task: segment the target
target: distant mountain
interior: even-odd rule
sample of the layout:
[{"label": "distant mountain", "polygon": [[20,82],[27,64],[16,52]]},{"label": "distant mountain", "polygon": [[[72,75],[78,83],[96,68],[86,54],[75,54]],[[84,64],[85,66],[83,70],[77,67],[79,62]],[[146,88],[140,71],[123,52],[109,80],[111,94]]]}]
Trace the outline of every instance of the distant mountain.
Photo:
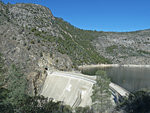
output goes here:
[{"label": "distant mountain", "polygon": [[144,30],[132,32],[124,32],[120,33],[114,32],[106,32],[100,33],[98,37],[93,41],[93,46],[97,48],[96,49],[100,55],[104,56],[109,59],[114,63],[121,64],[128,64],[149,65],[150,63],[150,30],[148,29],[149,30]]},{"label": "distant mountain", "polygon": [[[45,70],[52,70],[56,69],[61,70],[74,70],[79,65],[87,64],[108,63],[114,63],[127,64],[131,63],[136,64],[150,64],[150,30],[139,31],[135,32],[122,33],[108,32],[102,32],[82,30],[77,28],[66,22],[62,19],[53,16],[51,11],[47,8],[40,5],[32,4],[5,4],[0,1],[0,52],[2,55],[6,65],[8,67],[13,64],[21,68],[31,82],[32,87],[39,87],[38,92],[46,76]],[[35,83],[32,82],[33,78]]]}]

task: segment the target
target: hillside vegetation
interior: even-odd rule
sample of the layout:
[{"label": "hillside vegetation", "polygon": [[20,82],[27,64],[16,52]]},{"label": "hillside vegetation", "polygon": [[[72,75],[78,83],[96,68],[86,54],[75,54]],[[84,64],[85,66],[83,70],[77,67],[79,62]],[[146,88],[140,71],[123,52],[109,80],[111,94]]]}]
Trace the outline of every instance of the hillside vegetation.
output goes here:
[{"label": "hillside vegetation", "polygon": [[28,82],[29,87],[27,88],[29,94],[34,95],[38,94],[40,91],[47,75],[46,70],[52,70],[50,71],[57,70],[68,71],[75,70],[78,65],[88,64],[107,63],[112,63],[103,56],[102,56],[96,51],[95,47],[93,47],[91,42],[98,36],[98,32],[91,31],[87,31],[76,28],[62,19],[60,18],[54,17],[49,9],[40,5],[30,4],[5,4],[2,2],[0,2],[0,28],[1,26],[0,33],[0,51],[3,56],[4,63],[7,70],[10,70],[12,65],[14,65],[19,68],[26,78]]}]

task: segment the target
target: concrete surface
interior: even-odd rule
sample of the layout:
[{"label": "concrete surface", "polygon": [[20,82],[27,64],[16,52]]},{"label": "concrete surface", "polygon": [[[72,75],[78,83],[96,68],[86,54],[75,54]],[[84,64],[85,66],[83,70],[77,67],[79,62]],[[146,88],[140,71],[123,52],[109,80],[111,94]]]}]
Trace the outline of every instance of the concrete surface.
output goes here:
[{"label": "concrete surface", "polygon": [[82,106],[83,107],[89,105],[91,105],[92,102],[90,97],[92,93],[92,87],[95,82],[94,78],[77,73],[61,72],[51,72],[53,73],[49,73],[44,84],[43,89],[41,93],[41,95],[42,95],[49,98],[53,98],[57,101],[63,101],[64,103],[65,104],[70,105],[72,107]]},{"label": "concrete surface", "polygon": [[123,88],[118,85],[111,82],[109,85],[111,89],[112,89],[117,92],[120,96],[129,96],[130,92]]},{"label": "concrete surface", "polygon": [[[90,106],[92,103],[92,101],[90,97],[92,94],[92,87],[95,82],[96,84],[95,78],[97,77],[93,76],[84,75],[80,73],[69,72],[57,71],[53,72],[47,71],[48,75],[44,84],[43,88],[41,92],[41,96],[42,95],[49,98],[54,98],[55,101],[63,101],[65,105],[66,104],[69,105],[72,107],[76,107],[81,106],[81,107]],[[109,83],[111,84],[109,85],[112,92],[113,94],[115,91],[115,95],[111,94],[115,97],[112,97],[112,99],[116,98],[116,96],[128,96],[129,94],[129,92],[117,85],[113,83]]]}]

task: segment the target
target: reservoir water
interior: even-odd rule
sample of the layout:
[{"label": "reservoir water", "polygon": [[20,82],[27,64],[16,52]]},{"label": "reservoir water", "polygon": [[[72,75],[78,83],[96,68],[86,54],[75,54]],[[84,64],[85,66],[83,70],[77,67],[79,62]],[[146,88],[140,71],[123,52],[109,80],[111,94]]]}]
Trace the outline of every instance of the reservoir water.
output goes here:
[{"label": "reservoir water", "polygon": [[111,80],[113,82],[116,84],[117,84],[131,92],[133,92],[144,88],[149,89],[150,89],[150,68],[146,67],[128,67],[121,66],[117,67],[104,67],[106,68],[98,67],[94,68],[82,69],[82,72],[83,74],[94,75],[97,70],[105,70],[108,76]]}]

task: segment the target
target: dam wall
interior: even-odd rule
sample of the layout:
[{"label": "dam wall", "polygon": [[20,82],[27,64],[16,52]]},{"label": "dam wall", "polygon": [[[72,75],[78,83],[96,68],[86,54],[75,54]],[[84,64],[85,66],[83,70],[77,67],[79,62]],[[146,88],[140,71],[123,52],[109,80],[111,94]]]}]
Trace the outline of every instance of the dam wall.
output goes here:
[{"label": "dam wall", "polygon": [[[45,81],[43,88],[41,92],[41,96],[42,95],[49,98],[53,98],[55,102],[56,101],[62,101],[64,104],[69,105],[74,108],[75,107],[82,106],[80,107],[91,106],[92,102],[91,98],[92,92],[93,83],[94,84],[96,83],[95,78],[96,80],[96,76],[90,76],[79,73],[67,72],[59,71],[53,72],[47,71],[48,75]],[[114,92],[111,93],[116,94],[112,96],[112,101],[117,98],[118,100],[118,95],[123,96],[128,96],[129,94],[129,92],[117,85],[113,83],[110,83],[109,86],[110,86],[110,90]]]},{"label": "dam wall", "polygon": [[53,98],[57,101],[63,101],[65,105],[66,104],[72,106],[70,107],[75,107],[79,106],[84,107],[92,104],[91,98],[90,97],[92,94],[92,87],[95,82],[94,78],[90,77],[91,76],[86,76],[82,74],[73,73],[65,72],[51,72],[53,73],[49,73],[44,84],[43,89],[41,93],[41,95],[42,95],[49,98]]}]

